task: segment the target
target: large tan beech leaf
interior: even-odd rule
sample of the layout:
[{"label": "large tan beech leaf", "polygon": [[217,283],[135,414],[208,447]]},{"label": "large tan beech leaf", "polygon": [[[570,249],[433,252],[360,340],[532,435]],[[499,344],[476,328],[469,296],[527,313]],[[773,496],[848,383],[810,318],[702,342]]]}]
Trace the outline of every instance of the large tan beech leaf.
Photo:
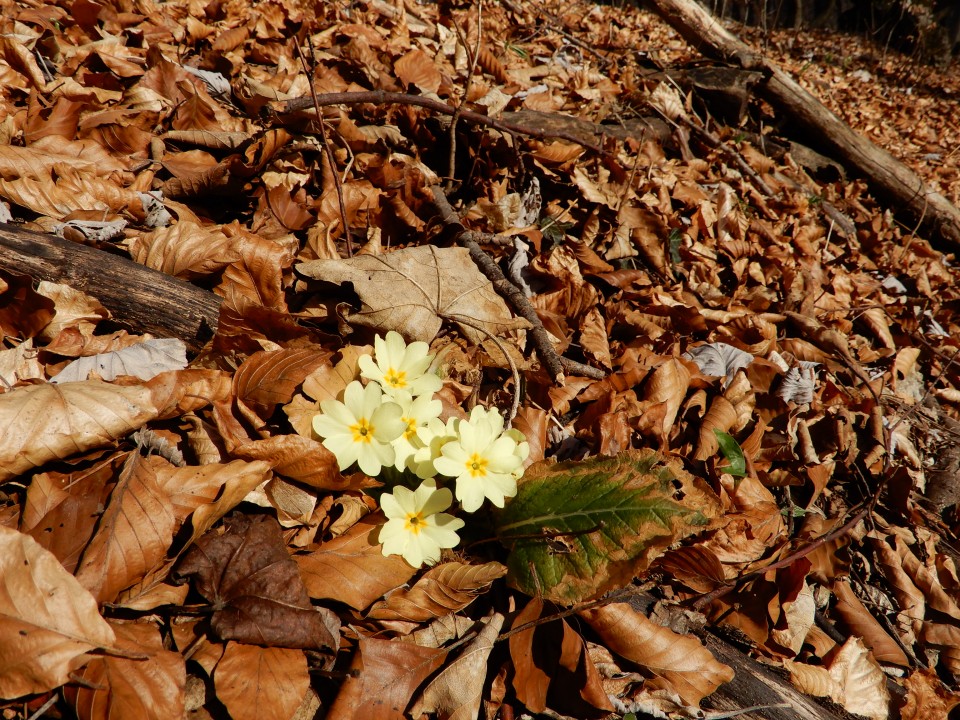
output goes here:
[{"label": "large tan beech leaf", "polygon": [[463,332],[478,345],[487,336],[476,330],[477,325],[491,335],[526,327],[526,320],[512,317],[505,303],[495,291],[491,282],[477,269],[466,249],[422,246],[399,250],[383,255],[362,255],[342,260],[319,260],[296,265],[297,271],[308,277],[338,284],[351,283],[361,302],[361,311],[347,315],[349,322],[381,332],[395,330],[409,340],[432,341],[441,328],[443,318],[460,324]]},{"label": "large tan beech leaf", "polygon": [[310,678],[306,656],[302,650],[276,647],[263,647],[235,642],[229,642],[214,672],[214,685],[218,699],[225,705],[233,720],[288,720],[292,718],[304,699],[310,686]]},{"label": "large tan beech leaf", "polygon": [[53,460],[61,460],[113,442],[128,435],[152,420],[197,409],[229,391],[229,384],[221,383],[223,373],[207,370],[186,370],[160,374],[150,381],[127,385],[93,380],[72,383],[35,385],[17,388],[0,396],[0,483]]},{"label": "large tan beech leaf", "polygon": [[734,679],[734,671],[714,658],[712,654],[696,637],[680,635],[667,628],[658,625],[626,603],[615,603],[584,611],[579,614],[598,634],[610,650],[639,665],[668,682],[685,703],[696,706],[722,684]]},{"label": "large tan beech leaf", "polygon": [[53,554],[45,550],[33,539],[12,529],[0,526],[0,658],[0,698],[8,699],[47,691],[68,682],[70,673],[86,663],[85,653],[99,647],[113,646],[115,633],[99,614],[96,601],[62,566]]}]

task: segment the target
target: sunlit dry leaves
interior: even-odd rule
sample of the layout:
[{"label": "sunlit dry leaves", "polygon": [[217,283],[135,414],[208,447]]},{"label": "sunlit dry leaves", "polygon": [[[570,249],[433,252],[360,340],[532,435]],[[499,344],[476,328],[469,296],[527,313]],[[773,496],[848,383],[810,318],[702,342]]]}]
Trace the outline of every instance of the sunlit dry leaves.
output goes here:
[{"label": "sunlit dry leaves", "polygon": [[163,372],[184,369],[187,364],[185,343],[181,340],[169,338],[147,340],[117,351],[79,358],[65,367],[52,381],[59,383],[85,380],[93,376],[110,382],[121,375],[129,375],[144,380],[148,380]]},{"label": "sunlit dry leaves", "polygon": [[327,362],[331,355],[328,351],[304,349],[302,350],[281,350],[256,353],[246,360],[238,369],[234,377],[234,391],[235,395],[265,418],[269,418],[278,404],[285,404],[290,401],[297,387],[319,366]]},{"label": "sunlit dry leaves", "polygon": [[266,439],[247,442],[232,447],[232,456],[249,460],[260,460],[270,463],[276,473],[317,489],[326,490],[339,490],[358,489],[369,486],[373,482],[363,477],[353,476],[345,477],[339,472],[337,458],[319,442],[299,435],[277,435]]},{"label": "sunlit dry leaves", "polygon": [[38,284],[37,292],[53,301],[55,310],[55,316],[43,330],[42,337],[48,340],[52,340],[66,328],[92,328],[103,319],[107,318],[111,315],[101,304],[98,300],[90,295],[63,284],[42,281]]},{"label": "sunlit dry leaves", "polygon": [[784,662],[791,675],[791,681],[804,692],[819,696],[827,696],[850,712],[874,720],[885,720],[888,716],[890,700],[883,671],[859,638],[849,638],[828,662],[826,667],[809,665],[789,660]]},{"label": "sunlit dry leaves", "polygon": [[399,79],[408,85],[415,85],[422,93],[435,93],[439,88],[442,78],[440,73],[429,56],[421,50],[415,48],[395,62],[394,69]]},{"label": "sunlit dry leaves", "polygon": [[904,720],[936,720],[949,716],[949,712],[960,703],[960,695],[954,692],[949,692],[933,670],[920,669],[911,673],[904,681],[907,692],[904,704],[900,711],[900,717]]},{"label": "sunlit dry leaves", "polygon": [[404,711],[411,701],[415,691],[427,677],[442,665],[446,655],[445,650],[374,638],[361,637],[349,668],[350,674],[341,687],[336,699],[328,711],[328,716],[350,720],[404,720],[406,716]]},{"label": "sunlit dry leaves", "polygon": [[160,412],[148,385],[118,386],[95,380],[73,383],[37,385],[19,388],[0,397],[0,481],[7,480],[25,471],[55,459],[63,459],[112,442],[127,435],[157,417]]},{"label": "sunlit dry leaves", "polygon": [[130,248],[131,257],[137,262],[151,268],[182,279],[190,279],[209,275],[238,259],[240,255],[232,239],[227,237],[220,228],[213,226],[202,226],[190,221],[182,221],[174,225],[156,230],[151,233],[140,235]]},{"label": "sunlit dry leaves", "polygon": [[101,512],[106,505],[112,482],[116,479],[119,465],[123,462],[123,455],[117,454],[82,464],[73,472],[66,473],[52,472],[35,474],[28,487],[19,530],[30,535],[44,548],[54,554],[67,571],[73,573],[80,559],[81,554],[92,536]]},{"label": "sunlit dry leaves", "polygon": [[853,591],[848,580],[838,579],[833,585],[833,591],[836,601],[834,610],[841,617],[853,636],[860,637],[879,662],[895,664],[904,667],[909,666],[909,661],[900,646],[879,623],[867,609]]},{"label": "sunlit dry leaves", "polygon": [[312,553],[295,557],[309,595],[315,599],[328,599],[343,602],[357,610],[363,610],[387,592],[405,584],[417,571],[398,555],[384,556],[380,545],[376,540],[380,528],[386,520],[381,513],[360,520],[344,534],[323,544]]},{"label": "sunlit dry leaves", "polygon": [[96,648],[113,646],[115,633],[99,614],[96,601],[60,564],[54,556],[42,548],[30,537],[0,525],[0,584],[3,590],[0,600],[0,632],[5,640],[0,645],[0,697],[8,699],[47,691],[67,682],[71,673],[87,661],[85,653]]},{"label": "sunlit dry leaves", "polygon": [[411,715],[415,717],[424,712],[436,714],[449,720],[472,720],[478,717],[487,673],[487,661],[504,621],[504,615],[497,613],[484,620],[482,629],[455,660],[445,666],[437,676],[430,681],[411,709]]},{"label": "sunlit dry leaves", "polygon": [[669,629],[657,625],[625,603],[615,603],[580,612],[580,616],[594,629],[609,649],[667,681],[685,703],[696,706],[720,685],[733,679],[734,673],[731,668],[717,661],[696,637],[678,635]]},{"label": "sunlit dry leaves", "polygon": [[429,570],[409,589],[399,589],[384,600],[375,604],[368,613],[368,617],[379,619],[406,620],[416,622],[424,622],[445,614],[462,610],[478,595],[486,591],[494,580],[506,574],[506,568],[498,562],[492,562],[481,565],[469,565],[457,562],[441,564]]},{"label": "sunlit dry leaves", "polygon": [[231,717],[237,720],[290,720],[302,702],[309,688],[310,680],[306,658],[302,650],[282,647],[262,647],[234,642],[228,642],[214,672],[214,685],[217,697],[226,707]]},{"label": "sunlit dry leaves", "polygon": [[[472,326],[477,325],[490,334],[496,335],[527,326],[524,320],[512,317],[504,302],[476,267],[466,249],[423,246],[396,251],[381,256],[365,255],[338,261],[317,261],[297,265],[297,271],[308,277],[339,284],[350,282],[361,301],[360,311],[348,315],[348,321],[384,333],[393,329],[409,340],[432,341],[439,331],[444,319],[460,325],[462,331],[477,344],[487,337]],[[459,324],[458,317],[464,317],[464,322]]]},{"label": "sunlit dry leaves", "polygon": [[[518,699],[532,712],[543,712],[547,707],[560,708],[578,715],[593,715],[599,710],[610,710],[609,701],[603,689],[597,670],[589,656],[583,639],[564,619],[537,625],[511,635],[509,641],[510,652],[515,671],[513,686]],[[517,629],[529,623],[551,614],[552,610],[538,598],[532,598],[514,620],[513,629]]]},{"label": "sunlit dry leaves", "polygon": [[138,454],[134,453],[129,456],[116,486],[111,494],[110,501],[99,521],[96,534],[84,553],[76,572],[77,580],[89,590],[100,603],[112,602],[120,592],[141,578],[152,568],[161,562],[172,540],[175,527],[175,520],[171,501],[158,484],[155,471]]},{"label": "sunlit dry leaves", "polygon": [[183,716],[185,709],[185,691],[186,679],[185,660],[181,654],[164,649],[159,630],[153,623],[129,623],[114,622],[109,623],[116,635],[116,646],[130,657],[108,655],[93,659],[76,675],[84,684],[67,686],[66,695],[71,705],[81,720],[108,720],[112,718],[138,717],[147,720],[164,720]]},{"label": "sunlit dry leaves", "polygon": [[187,551],[176,567],[176,577],[191,578],[196,590],[214,606],[210,627],[219,639],[292,648],[335,649],[339,646],[339,619],[328,610],[311,606],[295,563],[289,556],[281,539],[279,526],[273,518],[238,515],[231,520],[223,533],[206,535]]}]

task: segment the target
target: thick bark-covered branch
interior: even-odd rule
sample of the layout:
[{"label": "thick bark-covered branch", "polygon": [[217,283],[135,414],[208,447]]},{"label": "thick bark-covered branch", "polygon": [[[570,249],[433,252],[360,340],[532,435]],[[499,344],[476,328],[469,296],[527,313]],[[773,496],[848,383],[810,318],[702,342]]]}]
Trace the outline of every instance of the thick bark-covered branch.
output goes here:
[{"label": "thick bark-covered branch", "polygon": [[727,62],[732,62],[747,70],[761,70],[766,78],[757,85],[768,101],[796,122],[808,128],[828,145],[838,160],[865,176],[877,192],[911,215],[924,228],[932,242],[946,241],[954,251],[960,249],[960,211],[940,194],[930,190],[916,173],[882,149],[856,133],[781,69],[724,28],[717,19],[694,0],[647,0],[648,4],[696,49],[706,55]]},{"label": "thick bark-covered branch", "polygon": [[11,225],[0,223],[0,270],[28,275],[37,280],[67,284],[96,298],[110,311],[115,321],[138,333],[148,332],[161,337],[175,337],[183,340],[191,352],[197,352],[214,333],[218,321],[221,298],[212,293],[119,256],[53,236],[23,230]]}]

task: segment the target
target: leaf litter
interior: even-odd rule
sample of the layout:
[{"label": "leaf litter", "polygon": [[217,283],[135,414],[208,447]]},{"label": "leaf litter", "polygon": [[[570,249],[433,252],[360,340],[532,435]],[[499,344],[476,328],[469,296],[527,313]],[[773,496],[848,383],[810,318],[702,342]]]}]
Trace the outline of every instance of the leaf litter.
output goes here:
[{"label": "leaf litter", "polygon": [[[708,630],[737,634],[763,662],[784,667],[797,687],[866,717],[943,718],[958,702],[960,619],[956,562],[959,377],[954,259],[872,196],[868,184],[774,130],[775,109],[751,94],[733,117],[675,72],[698,58],[658,19],[636,8],[506,2],[482,6],[273,2],[157,5],[137,2],[0,4],[0,217],[132,260],[214,291],[224,302],[213,340],[186,366],[179,339],[145,336],[97,300],[97,290],[0,273],[1,554],[0,686],[5,718],[56,707],[81,718],[168,717],[226,711],[233,717],[473,717],[529,711],[584,717],[645,711],[692,718],[734,675],[695,635],[665,619],[682,608]],[[531,447],[517,496],[432,569],[420,570],[380,551],[377,480],[340,469],[309,426],[321,400],[339,396],[378,332],[429,342],[444,372],[443,418],[465,417],[475,403],[508,411]],[[835,112],[921,174],[933,189],[958,203],[954,79],[848,38],[741,29]],[[465,230],[483,246],[532,306],[533,327],[502,298],[503,284],[478,269],[461,242]],[[441,184],[458,214],[438,218],[434,194]],[[637,611],[630,597],[657,601],[664,614]],[[551,372],[549,351],[566,361]]]}]

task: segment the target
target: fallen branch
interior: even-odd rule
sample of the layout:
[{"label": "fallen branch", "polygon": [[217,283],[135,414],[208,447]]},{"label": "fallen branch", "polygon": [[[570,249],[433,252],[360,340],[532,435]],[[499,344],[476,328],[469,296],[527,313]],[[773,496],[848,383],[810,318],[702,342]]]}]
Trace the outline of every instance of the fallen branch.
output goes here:
[{"label": "fallen branch", "polygon": [[329,93],[317,95],[315,99],[311,97],[301,97],[288,100],[280,105],[281,112],[294,112],[317,106],[372,104],[377,105],[396,104],[422,107],[441,114],[462,119],[507,133],[526,136],[545,140],[550,138],[563,139],[577,144],[597,154],[603,154],[602,147],[584,140],[580,135],[556,129],[548,130],[525,124],[496,119],[481,113],[452,106],[442,101],[426,97],[386,91],[361,91],[359,92]]},{"label": "fallen branch", "polygon": [[75,243],[55,236],[31,232],[6,224],[0,224],[0,271],[30,275],[33,279],[65,284],[92,295],[112,313],[112,319],[138,334],[146,332],[162,337],[174,337],[183,340],[192,352],[198,352],[213,335],[217,326],[222,299],[210,292],[117,255]]},{"label": "fallen branch", "polygon": [[601,380],[607,376],[602,370],[562,357],[555,350],[546,331],[535,310],[526,297],[515,285],[506,278],[500,268],[480,246],[477,240],[483,236],[464,227],[441,189],[435,185],[432,189],[434,203],[444,224],[455,229],[457,242],[468,250],[475,264],[491,282],[499,294],[511,305],[515,312],[527,320],[531,325],[529,332],[541,362],[554,382],[559,385],[563,385],[565,373]]},{"label": "fallen branch", "polygon": [[826,108],[784,71],[724,28],[717,19],[694,0],[649,0],[649,5],[696,49],[724,62],[732,62],[747,70],[762,70],[766,79],[757,84],[768,101],[814,133],[837,154],[838,158],[861,173],[872,183],[876,190],[913,216],[933,238],[940,237],[956,249],[960,249],[960,211],[940,194],[930,190],[916,173],[865,138],[859,135]]}]

